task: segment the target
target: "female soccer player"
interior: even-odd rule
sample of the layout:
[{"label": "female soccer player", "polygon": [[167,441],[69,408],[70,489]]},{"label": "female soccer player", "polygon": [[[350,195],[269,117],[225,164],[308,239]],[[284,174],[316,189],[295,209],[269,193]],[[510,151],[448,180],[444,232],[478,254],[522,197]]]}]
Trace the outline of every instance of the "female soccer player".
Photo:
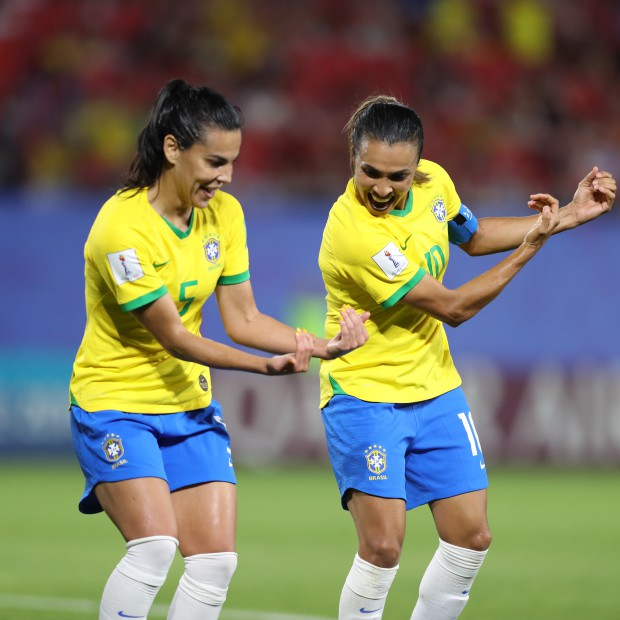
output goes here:
[{"label": "female soccer player", "polygon": [[[553,234],[578,226],[612,209],[617,184],[610,174],[594,168],[580,183],[572,202],[559,210],[558,200],[546,194],[533,194],[527,204],[540,214],[521,218],[487,218],[479,220],[463,205],[448,174],[438,164],[422,159],[423,129],[417,112],[393,98],[379,95],[362,102],[347,124],[353,178],[330,211],[318,259],[327,292],[327,335],[337,333],[339,310],[345,304],[370,311],[368,344],[344,358],[321,362],[321,407],[330,457],[341,495],[342,506],[350,511],[357,531],[359,546],[340,598],[339,620],[381,618],[387,594],[397,571],[405,532],[406,510],[429,504],[439,537],[439,547],[422,580],[412,620],[447,620],[459,617],[492,539],[486,515],[487,471],[474,422],[450,354],[443,322],[457,327],[493,300]],[[472,256],[514,249],[512,253],[488,271],[452,291],[441,284],[449,257],[449,242],[457,245]]]},{"label": "female soccer player", "polygon": [[[316,339],[303,330],[295,330],[259,312],[252,295],[243,208],[221,188],[232,180],[233,164],[240,151],[242,118],[240,110],[215,91],[174,79],[161,89],[148,123],[139,136],[137,152],[124,187],[104,204],[93,225],[85,246],[85,271],[87,320],[84,337],[76,357],[70,386],[72,434],[76,453],[86,479],[85,491],[78,508],[85,513],[106,512],[125,539],[127,551],[105,585],[100,607],[99,619],[145,618],[179,547],[186,564],[168,616],[169,620],[217,619],[235,568],[236,492],[229,437],[219,404],[213,400],[209,366],[275,375],[306,371],[310,357],[335,358],[363,344],[368,337],[364,324],[367,315],[343,308],[340,333],[329,341]],[[200,337],[201,307],[214,290],[225,329],[234,342],[279,355],[261,357]]]}]

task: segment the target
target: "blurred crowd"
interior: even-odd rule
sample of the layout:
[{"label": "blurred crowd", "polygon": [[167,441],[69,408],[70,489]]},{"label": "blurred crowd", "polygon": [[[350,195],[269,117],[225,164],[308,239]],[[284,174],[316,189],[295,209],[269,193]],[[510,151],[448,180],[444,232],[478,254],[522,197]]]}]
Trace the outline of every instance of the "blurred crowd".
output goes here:
[{"label": "blurred crowd", "polygon": [[426,137],[424,154],[449,170],[465,203],[497,206],[511,193],[525,202],[532,191],[547,191],[566,197],[594,163],[620,174],[620,4],[615,0],[153,0],[0,0],[0,188],[116,189],[134,153],[136,139],[159,88],[173,76],[214,87],[242,108],[246,119],[242,152],[235,173],[235,186],[256,195],[266,204],[271,196],[336,197],[342,190],[349,171],[346,140],[342,130],[354,106],[366,96],[380,92],[395,95],[414,107],[423,119]]}]

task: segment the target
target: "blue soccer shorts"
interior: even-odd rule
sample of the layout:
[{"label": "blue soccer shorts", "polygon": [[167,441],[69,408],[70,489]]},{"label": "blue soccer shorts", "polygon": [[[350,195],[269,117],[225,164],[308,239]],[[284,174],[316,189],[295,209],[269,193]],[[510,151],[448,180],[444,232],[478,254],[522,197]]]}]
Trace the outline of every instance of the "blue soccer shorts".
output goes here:
[{"label": "blue soccer shorts", "polygon": [[399,404],[366,402],[346,395],[335,395],[322,411],[329,455],[345,510],[344,496],[348,490],[353,489],[378,497],[404,499],[408,510],[432,501],[486,488],[488,481],[485,462],[468,404],[460,387],[438,397],[417,403]]},{"label": "blue soccer shorts", "polygon": [[190,485],[214,481],[236,483],[231,454],[230,441],[219,403],[212,401],[208,407],[191,411],[159,415],[127,413],[115,410],[106,410],[90,413],[74,405],[71,406],[71,425],[74,449],[86,480],[84,493],[79,503],[80,511],[87,514],[101,512],[102,508],[94,492],[95,486],[102,482],[111,482],[144,477],[157,477],[167,481],[171,492]]}]

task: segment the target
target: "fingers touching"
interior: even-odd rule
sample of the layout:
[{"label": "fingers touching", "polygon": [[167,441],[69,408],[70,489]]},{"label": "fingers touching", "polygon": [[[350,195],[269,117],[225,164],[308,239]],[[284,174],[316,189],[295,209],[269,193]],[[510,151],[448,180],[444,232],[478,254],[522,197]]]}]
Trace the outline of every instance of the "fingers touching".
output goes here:
[{"label": "fingers touching", "polygon": [[370,317],[370,313],[366,311],[359,315],[351,306],[345,305],[340,310],[340,317],[339,319],[341,331],[340,338],[340,344],[343,351],[349,351],[361,346],[367,341],[369,336],[364,323]]}]

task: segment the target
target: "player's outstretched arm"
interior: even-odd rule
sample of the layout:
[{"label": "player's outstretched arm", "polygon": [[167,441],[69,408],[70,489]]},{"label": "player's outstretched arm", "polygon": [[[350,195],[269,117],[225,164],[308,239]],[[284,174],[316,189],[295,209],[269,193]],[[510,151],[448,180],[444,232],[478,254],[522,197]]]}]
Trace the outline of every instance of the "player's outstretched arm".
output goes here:
[{"label": "player's outstretched arm", "polygon": [[557,200],[548,194],[532,194],[531,207],[538,210],[539,214],[527,232],[518,248],[492,268],[456,289],[448,289],[436,279],[427,274],[405,295],[401,301],[422,311],[454,327],[459,325],[472,317],[493,300],[540,249],[552,234],[559,224],[559,205]]},{"label": "player's outstretched arm", "polygon": [[215,368],[245,371],[262,374],[286,374],[304,372],[308,369],[314,345],[312,336],[299,330],[295,335],[290,348],[295,349],[295,353],[289,353],[268,358],[251,354],[189,332],[183,324],[171,296],[167,294],[153,302],[132,312],[133,316],[144,326],[168,353],[174,357]]},{"label": "player's outstretched arm", "polygon": [[[216,287],[216,294],[221,318],[227,334],[235,343],[261,350],[279,354],[291,351],[294,346],[294,329],[274,318],[260,312],[256,305],[250,281],[233,285]],[[364,344],[369,337],[363,322],[369,317],[368,313],[357,314],[351,307],[341,313],[341,332],[331,340],[314,338],[313,357],[328,359],[341,356]]]},{"label": "player's outstretched arm", "polygon": [[[559,210],[560,221],[553,234],[565,231],[595,219],[611,210],[616,195],[616,181],[612,174],[594,167],[580,182],[572,201]],[[534,223],[536,216],[520,216],[518,217],[489,217],[480,219],[478,229],[469,241],[458,246],[472,256],[485,255],[514,249],[521,243],[526,233]],[[536,209],[535,197],[539,194],[530,195],[529,207]]]}]

